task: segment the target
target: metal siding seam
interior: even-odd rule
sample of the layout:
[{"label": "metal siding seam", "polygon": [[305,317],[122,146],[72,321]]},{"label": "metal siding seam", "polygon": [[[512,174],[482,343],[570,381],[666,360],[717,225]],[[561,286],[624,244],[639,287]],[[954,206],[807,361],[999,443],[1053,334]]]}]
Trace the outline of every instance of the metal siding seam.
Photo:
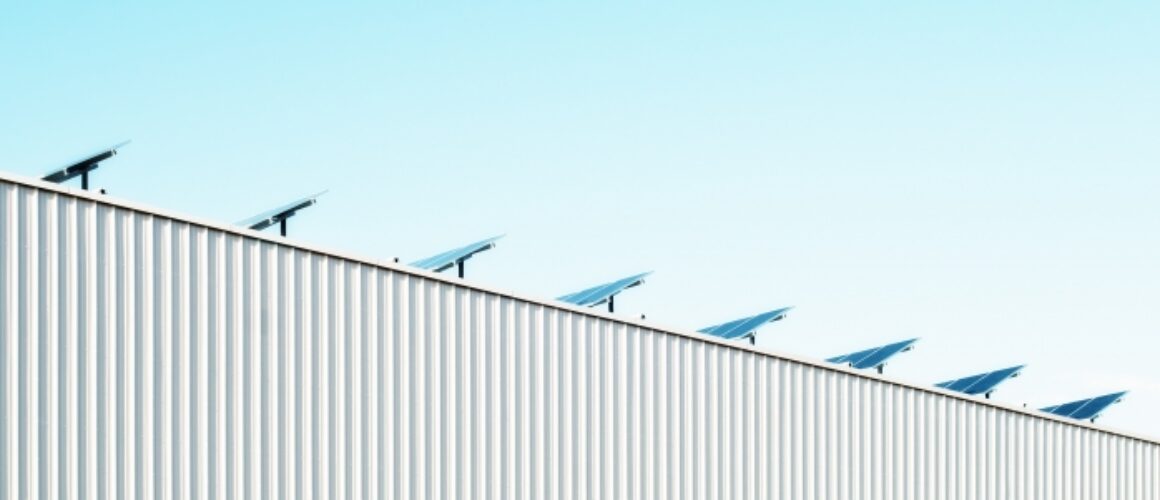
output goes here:
[{"label": "metal siding seam", "polygon": [[40,254],[38,213],[31,209],[38,200],[34,190],[28,188],[18,203],[24,216],[19,220],[22,226],[19,230],[21,241],[17,247],[26,249],[19,270],[20,274],[18,296],[23,296],[27,302],[25,308],[16,308],[22,320],[17,327],[22,343],[20,364],[20,425],[18,440],[19,454],[20,498],[39,498],[39,466],[38,447],[34,443],[39,437],[35,423],[39,421],[39,399],[34,399],[40,391],[39,368],[37,352],[42,337],[32,335],[39,331],[38,316],[40,285],[39,267],[36,259]]},{"label": "metal siding seam", "polygon": [[560,315],[560,327],[563,333],[561,358],[564,368],[563,378],[566,382],[567,397],[562,401],[561,414],[566,420],[561,429],[560,439],[566,447],[562,452],[567,458],[561,464],[561,479],[560,490],[562,498],[573,499],[581,498],[580,486],[582,482],[585,453],[584,446],[584,416],[586,412],[584,401],[587,399],[583,368],[586,359],[584,348],[586,337],[582,329],[583,323],[578,315],[565,312]]},{"label": "metal siding seam", "polygon": [[[530,373],[528,366],[530,359],[525,323],[526,306],[512,301],[510,313],[510,325],[512,329],[512,354],[509,358],[513,368],[512,375],[512,389],[509,396],[513,402],[512,412],[514,425],[511,430],[513,441],[508,447],[512,459],[513,477],[511,496],[522,499],[529,497],[527,482],[527,452],[530,448],[529,437],[529,429],[528,404],[522,402],[524,395],[529,393]],[[603,424],[597,436],[606,436]],[[606,464],[612,461],[602,456],[600,462]],[[602,352],[601,359],[609,359],[606,352]],[[601,416],[603,422],[603,410]]]},{"label": "metal siding seam", "polygon": [[364,377],[366,400],[365,405],[364,422],[366,433],[364,446],[366,459],[364,476],[366,496],[372,498],[380,498],[384,495],[381,489],[382,482],[381,465],[383,420],[382,411],[381,386],[383,382],[380,370],[385,363],[381,356],[381,344],[384,340],[383,327],[383,274],[369,269],[366,274],[367,297],[366,301],[367,319],[366,328]]},{"label": "metal siding seam", "polygon": [[626,432],[628,425],[628,386],[632,383],[627,372],[628,342],[629,335],[628,327],[623,325],[610,325],[613,366],[612,376],[610,380],[614,400],[610,432],[612,445],[612,481],[614,494],[618,498],[628,498],[628,489],[627,466],[630,460],[627,452],[628,446]]},{"label": "metal siding seam", "polygon": [[403,276],[394,282],[392,289],[392,313],[391,354],[392,378],[390,399],[395,405],[392,411],[393,428],[390,434],[391,454],[389,461],[391,465],[392,490],[394,498],[408,498],[405,488],[407,482],[409,457],[406,444],[407,435],[405,430],[408,426],[410,409],[407,403],[410,394],[406,376],[409,371],[407,344],[409,337],[403,333],[409,328],[410,314],[410,277]]},{"label": "metal siding seam", "polygon": [[135,266],[126,263],[133,262],[133,226],[129,215],[125,210],[113,209],[112,214],[114,237],[112,254],[116,263],[116,271],[112,286],[115,290],[111,296],[113,303],[123,305],[113,314],[115,318],[112,330],[115,334],[113,349],[115,361],[113,379],[115,396],[114,400],[113,445],[115,457],[108,463],[114,467],[110,480],[111,484],[109,498],[132,498],[130,485],[134,484],[130,466],[134,460],[132,441],[129,434],[130,430],[136,428],[131,419],[133,415],[130,382],[135,359],[132,355],[135,339],[132,319],[135,315],[132,295],[128,289],[133,280],[133,270]]},{"label": "metal siding seam", "polygon": [[280,251],[281,284],[278,288],[281,295],[282,312],[281,317],[283,328],[278,332],[282,337],[280,363],[278,379],[282,385],[278,412],[281,418],[280,428],[281,434],[278,441],[284,450],[280,455],[279,476],[277,482],[283,499],[297,499],[302,491],[297,483],[301,480],[299,467],[300,463],[301,435],[300,425],[301,413],[297,404],[301,400],[302,350],[302,305],[297,293],[301,290],[299,267],[295,264],[300,261],[297,250],[287,248]]},{"label": "metal siding seam", "polygon": [[550,485],[550,480],[547,462],[550,456],[550,431],[547,425],[550,415],[550,405],[546,399],[551,387],[551,368],[549,352],[552,333],[543,329],[547,320],[545,310],[539,306],[531,306],[528,331],[530,339],[532,362],[531,390],[526,396],[531,402],[531,438],[529,478],[530,482],[530,493],[533,498],[546,498]]},{"label": "metal siding seam", "polygon": [[472,416],[467,409],[470,386],[466,378],[470,365],[469,360],[465,358],[465,346],[470,346],[470,336],[477,331],[475,324],[465,324],[466,311],[471,305],[469,295],[472,291],[464,289],[455,289],[453,292],[454,306],[452,311],[451,344],[447,349],[447,355],[450,360],[449,371],[452,387],[448,394],[449,399],[448,413],[454,418],[448,428],[450,447],[453,452],[447,454],[446,459],[447,466],[445,496],[452,498],[464,498],[464,485],[470,484],[470,475],[466,461],[466,457],[470,456],[471,448],[467,432],[470,427]]},{"label": "metal siding seam", "polygon": [[78,430],[79,436],[77,494],[96,499],[102,480],[98,480],[97,472],[102,430],[98,424],[105,422],[98,411],[98,404],[107,398],[98,398],[97,392],[103,388],[99,383],[103,380],[99,355],[103,354],[103,331],[98,311],[103,311],[100,302],[105,295],[96,293],[100,284],[101,260],[101,239],[96,237],[97,206],[90,202],[83,202],[79,208],[78,221],[83,221],[81,229],[73,234],[80,234],[79,243],[85,248],[81,251],[80,274],[84,277],[83,285],[78,287],[78,302],[86,305],[78,327],[78,334],[84,344],[84,349],[79,353],[82,365],[78,367]]},{"label": "metal siding seam", "polygon": [[225,471],[225,455],[227,451],[224,431],[227,417],[225,409],[226,385],[229,381],[226,375],[226,351],[227,345],[225,307],[226,294],[224,289],[226,285],[224,258],[225,236],[205,230],[206,302],[208,317],[206,322],[210,329],[207,333],[207,371],[206,376],[207,398],[206,455],[207,499],[226,498]]},{"label": "metal siding seam", "polygon": [[17,231],[17,210],[12,196],[18,189],[14,186],[0,184],[0,417],[0,498],[5,500],[19,497],[19,462],[17,441],[19,432],[17,425],[20,419],[13,417],[19,413],[18,388],[16,384],[19,361],[19,331],[16,325],[17,314],[14,310],[17,294],[14,289],[18,283],[12,262],[16,246],[20,244],[20,236]]},{"label": "metal siding seam", "polygon": [[503,337],[500,331],[500,298],[480,293],[481,309],[484,314],[482,332],[478,342],[479,349],[474,352],[477,376],[474,380],[478,394],[480,411],[476,424],[476,429],[479,448],[476,453],[475,467],[476,493],[481,498],[498,498],[502,484],[503,458],[499,435],[502,431],[502,402],[500,398],[503,383],[501,354],[504,350]]},{"label": "metal siding seam", "polygon": [[432,472],[429,477],[431,482],[429,498],[444,498],[443,486],[448,478],[446,451],[451,451],[448,435],[448,401],[451,396],[447,383],[450,367],[447,362],[450,315],[453,311],[452,295],[454,291],[450,285],[440,283],[436,288],[439,314],[437,319],[439,326],[433,329],[438,333],[432,340],[433,352],[431,357],[433,385],[436,389],[435,395],[430,397],[434,406],[430,416],[434,424],[432,428]]},{"label": "metal siding seam", "polygon": [[798,475],[799,487],[803,498],[810,498],[816,496],[812,479],[816,455],[814,442],[817,436],[815,421],[817,417],[815,406],[817,400],[816,379],[817,372],[812,370],[803,370],[801,379],[799,424],[801,439],[799,443],[801,448],[800,465],[801,471]]},{"label": "metal siding seam", "polygon": [[753,364],[753,372],[751,378],[755,404],[753,451],[754,459],[752,473],[756,483],[751,498],[769,498],[771,495],[769,487],[770,483],[770,476],[768,472],[771,464],[767,453],[762,453],[758,450],[767,449],[770,438],[769,425],[772,420],[771,411],[771,406],[768,395],[768,368],[770,364],[759,360]]},{"label": "metal siding seam", "polygon": [[[196,464],[195,426],[198,422],[197,413],[200,409],[194,399],[197,386],[194,378],[199,360],[196,355],[196,315],[190,312],[196,305],[196,287],[193,283],[193,257],[189,251],[191,226],[183,223],[179,225],[175,249],[178,268],[175,273],[178,277],[174,284],[174,294],[179,315],[174,330],[179,332],[179,342],[175,343],[175,356],[180,360],[175,365],[175,385],[174,390],[178,403],[174,405],[174,474],[173,492],[174,498],[189,499],[193,493],[192,488],[198,471]],[[182,296],[182,284],[193,289],[183,291],[189,296]]]},{"label": "metal siding seam", "polygon": [[[346,368],[347,390],[347,440],[349,444],[346,455],[348,498],[366,498],[363,480],[365,457],[363,453],[363,444],[366,438],[363,434],[362,419],[365,398],[363,370],[365,353],[365,333],[363,319],[365,286],[361,264],[355,264],[348,269],[348,284],[345,288],[348,292],[348,317],[349,325],[345,332],[347,356]],[[439,394],[448,394],[445,390]]]},{"label": "metal siding seam", "polygon": [[786,438],[788,434],[786,430],[787,420],[788,364],[780,361],[774,361],[770,386],[776,395],[770,397],[773,404],[773,420],[770,424],[773,438],[773,444],[770,449],[773,483],[770,491],[776,491],[777,498],[788,498],[789,493],[786,469],[788,462],[786,450],[788,446]]},{"label": "metal siding seam", "polygon": [[376,362],[374,366],[376,382],[376,417],[374,421],[383,423],[377,430],[376,441],[378,445],[375,472],[377,480],[377,490],[380,498],[391,498],[394,486],[393,443],[393,429],[395,425],[395,411],[397,404],[393,394],[394,380],[392,368],[394,353],[393,341],[394,335],[394,304],[396,300],[393,272],[382,272],[377,285],[378,299],[375,305],[376,313],[379,317],[376,335]]},{"label": "metal siding seam", "polygon": [[783,445],[787,450],[785,467],[783,471],[783,479],[787,487],[787,492],[794,498],[803,498],[801,480],[803,456],[802,442],[801,417],[800,413],[802,406],[801,400],[802,396],[801,367],[794,365],[787,365],[786,394],[786,405],[784,409],[786,420],[786,436]]},{"label": "metal siding seam", "polygon": [[[25,268],[29,270],[24,280],[30,307],[25,312],[26,324],[22,331],[28,332],[26,343],[27,350],[28,384],[25,390],[27,413],[24,426],[26,435],[24,447],[27,453],[25,477],[28,498],[39,498],[50,493],[44,491],[46,462],[47,445],[44,441],[45,437],[40,427],[48,418],[44,400],[52,396],[47,389],[50,383],[45,372],[45,361],[41,355],[50,339],[50,334],[32,335],[47,326],[42,312],[48,306],[45,294],[51,285],[47,280],[42,262],[46,257],[43,249],[48,245],[44,242],[42,223],[29,226],[28,257],[29,264]],[[31,191],[29,205],[36,205],[34,217],[43,218],[43,212],[39,198],[34,198],[35,192]]]},{"label": "metal siding seam", "polygon": [[[632,347],[632,354],[629,358],[628,363],[633,382],[629,399],[630,406],[629,451],[632,460],[630,466],[630,493],[635,498],[651,498],[656,496],[652,480],[654,476],[652,465],[657,463],[655,453],[657,444],[653,439],[653,434],[656,430],[655,415],[656,395],[653,390],[658,385],[654,377],[656,362],[652,331],[634,326],[629,342]],[[652,427],[645,422],[654,422]]]},{"label": "metal siding seam", "polygon": [[[59,223],[52,210],[57,204],[52,202],[47,209],[49,215],[42,229],[44,242],[43,247],[45,258],[41,261],[43,280],[41,323],[47,329],[38,354],[41,360],[40,367],[44,394],[41,398],[41,419],[38,433],[41,451],[40,476],[41,490],[47,497],[60,497],[60,437],[63,432],[60,416],[60,400],[62,392],[60,370],[60,360],[67,352],[67,343],[62,341],[64,333],[59,316],[61,309],[59,297],[63,277],[59,272],[59,241],[53,236],[59,233]],[[58,201],[54,195],[53,202]]]},{"label": "metal siding seam", "polygon": [[723,353],[716,345],[706,345],[705,353],[707,358],[708,382],[705,392],[706,406],[708,410],[704,423],[704,431],[706,438],[704,446],[710,458],[710,465],[708,469],[707,494],[709,498],[722,498],[724,467],[728,450],[722,445],[724,441],[722,437],[725,427],[721,417],[724,412],[725,383],[722,379],[724,370],[722,361]]},{"label": "metal siding seam", "polygon": [[672,491],[668,486],[670,482],[668,472],[672,470],[672,450],[668,437],[672,431],[672,417],[669,413],[673,407],[673,381],[669,366],[669,344],[658,332],[652,332],[651,343],[653,366],[652,374],[654,386],[653,412],[648,422],[652,422],[651,433],[651,442],[652,459],[650,488],[647,492],[650,498],[672,498]]},{"label": "metal siding seam", "polygon": [[308,252],[295,252],[299,255],[294,267],[295,280],[298,285],[295,294],[295,314],[297,318],[294,381],[294,389],[297,396],[295,403],[293,438],[297,448],[294,458],[293,490],[296,496],[302,498],[312,498],[315,490],[316,470],[311,459],[315,454],[314,443],[317,435],[316,424],[316,371],[316,357],[318,330],[314,328],[317,296],[313,293],[313,255]]},{"label": "metal siding seam", "polygon": [[[674,465],[677,472],[674,477],[680,478],[679,497],[683,499],[698,497],[700,484],[697,476],[691,473],[694,458],[700,449],[698,426],[700,421],[700,412],[704,407],[700,400],[702,394],[701,387],[704,377],[703,371],[698,369],[699,365],[693,361],[697,355],[695,344],[686,340],[675,343],[675,364],[674,371],[680,382],[676,396],[678,410],[676,414],[678,418],[674,432],[678,449],[678,463]],[[700,465],[704,467],[707,463],[705,454],[701,453]]]},{"label": "metal siding seam", "polygon": [[543,320],[545,338],[544,343],[544,366],[545,370],[544,397],[545,412],[544,427],[544,498],[559,498],[564,497],[563,487],[566,461],[563,452],[565,445],[564,427],[566,423],[566,409],[564,405],[567,384],[565,370],[567,363],[561,354],[560,346],[565,345],[567,335],[560,323],[561,312],[545,309]]},{"label": "metal siding seam", "polygon": [[[349,498],[353,472],[349,462],[351,445],[351,383],[350,379],[351,361],[350,343],[352,334],[349,326],[351,318],[351,294],[349,282],[350,267],[356,264],[334,258],[333,287],[336,304],[332,327],[333,342],[332,367],[334,379],[333,439],[331,451],[333,459],[332,480],[333,491],[336,498]],[[425,397],[429,403],[432,397],[429,386]],[[425,445],[431,447],[429,434]],[[428,409],[426,416],[430,417],[431,413]],[[430,475],[428,475],[428,492],[430,481]]]},{"label": "metal siding seam", "polygon": [[1111,474],[1107,479],[1110,484],[1110,495],[1119,498],[1123,498],[1122,486],[1124,485],[1125,475],[1125,469],[1122,467],[1123,463],[1121,456],[1123,449],[1123,440],[1117,437],[1112,438],[1114,446],[1110,464]]},{"label": "metal siding seam", "polygon": [[484,297],[484,308],[487,315],[485,329],[486,334],[481,340],[479,351],[477,355],[480,377],[477,381],[480,393],[483,416],[477,425],[480,435],[481,448],[478,454],[477,473],[479,478],[492,478],[488,483],[478,480],[482,498],[500,498],[504,481],[505,462],[502,443],[505,405],[500,396],[505,391],[505,366],[502,362],[506,351],[505,338],[501,330],[501,299],[496,297]]}]

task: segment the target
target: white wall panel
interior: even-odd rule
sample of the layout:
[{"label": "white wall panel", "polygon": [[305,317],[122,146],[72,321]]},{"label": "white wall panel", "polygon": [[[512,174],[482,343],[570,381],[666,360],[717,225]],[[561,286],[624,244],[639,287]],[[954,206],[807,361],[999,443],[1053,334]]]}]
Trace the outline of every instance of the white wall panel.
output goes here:
[{"label": "white wall panel", "polygon": [[481,289],[389,265],[383,266],[93,198],[37,183],[0,178],[0,499],[35,498],[852,498],[1059,498],[1154,499],[1160,492],[1160,445],[1154,441],[851,372]]}]

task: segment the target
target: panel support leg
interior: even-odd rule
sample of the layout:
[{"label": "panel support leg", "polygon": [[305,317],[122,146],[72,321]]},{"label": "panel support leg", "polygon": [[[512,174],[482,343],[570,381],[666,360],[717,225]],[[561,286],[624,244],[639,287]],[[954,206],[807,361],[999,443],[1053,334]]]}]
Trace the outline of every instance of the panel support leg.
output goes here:
[{"label": "panel support leg", "polygon": [[89,189],[89,174],[87,170],[83,172],[82,173],[82,189],[87,190]]},{"label": "panel support leg", "polygon": [[287,234],[287,219],[282,219],[280,222],[280,232],[281,236],[285,237]]},{"label": "panel support leg", "polygon": [[465,275],[465,261],[461,260],[457,262],[458,272],[458,277],[462,279]]},{"label": "panel support leg", "polygon": [[615,295],[611,295],[609,298],[608,303],[608,310],[610,313],[614,312],[614,307]]}]

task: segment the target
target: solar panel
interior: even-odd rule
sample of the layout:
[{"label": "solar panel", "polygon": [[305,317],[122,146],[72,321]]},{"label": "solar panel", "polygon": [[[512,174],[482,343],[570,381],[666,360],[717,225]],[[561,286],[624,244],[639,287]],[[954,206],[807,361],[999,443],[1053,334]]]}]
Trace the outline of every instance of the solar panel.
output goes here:
[{"label": "solar panel", "polygon": [[1025,365],[1017,366],[961,378],[936,384],[937,387],[941,387],[946,389],[971,395],[983,394],[988,398],[998,385],[1004,381],[1018,376]]},{"label": "solar panel", "polygon": [[831,358],[827,359],[828,362],[843,364],[847,364],[856,369],[877,368],[880,374],[887,360],[897,354],[911,350],[914,344],[919,339],[915,338],[907,340]]},{"label": "solar panel", "polygon": [[247,227],[254,230],[262,230],[276,224],[280,224],[281,228],[281,235],[286,237],[286,220],[295,215],[298,211],[311,206],[317,203],[317,198],[327,191],[323,191],[294,201],[279,207],[238,222],[235,224]]},{"label": "solar panel", "polygon": [[614,296],[628,288],[634,287],[644,283],[644,278],[652,272],[645,272],[608,283],[596,286],[577,292],[559,297],[556,300],[583,306],[593,306],[608,303],[610,312],[614,312]]},{"label": "solar panel", "polygon": [[1093,422],[1099,416],[1109,407],[1113,404],[1120,402],[1127,393],[1127,391],[1123,391],[1096,397],[1043,408],[1040,410],[1042,411],[1065,417],[1081,420],[1089,420]]},{"label": "solar panel", "polygon": [[43,176],[42,179],[49,182],[60,183],[67,181],[78,176],[82,177],[82,188],[87,190],[89,186],[88,177],[89,173],[97,168],[99,163],[116,155],[118,150],[129,143],[129,141],[125,141],[109,148],[101,150],[69,164],[69,165],[51,172]]},{"label": "solar panel", "polygon": [[701,329],[699,332],[731,340],[742,338],[749,338],[752,342],[755,337],[756,329],[765,324],[783,319],[785,315],[792,307],[785,307],[748,317]]},{"label": "solar panel", "polygon": [[497,240],[504,236],[500,235],[447,251],[412,263],[411,265],[417,267],[438,272],[445,270],[449,268],[458,266],[459,273],[459,277],[464,277],[464,262],[476,254],[485,251],[494,247]]}]

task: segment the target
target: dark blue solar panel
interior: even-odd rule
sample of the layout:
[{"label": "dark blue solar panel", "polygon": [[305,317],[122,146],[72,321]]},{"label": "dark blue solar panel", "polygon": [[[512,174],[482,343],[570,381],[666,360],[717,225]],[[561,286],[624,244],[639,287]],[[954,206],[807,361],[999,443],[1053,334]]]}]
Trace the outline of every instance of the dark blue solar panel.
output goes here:
[{"label": "dark blue solar panel", "polygon": [[728,339],[734,339],[746,337],[753,333],[758,328],[764,324],[782,319],[785,315],[793,307],[786,307],[756,315],[701,329],[700,332]]},{"label": "dark blue solar panel", "polygon": [[886,362],[889,358],[910,348],[916,339],[905,341],[884,346],[868,356],[852,362],[852,366],[856,368],[874,368]]},{"label": "dark blue solar panel", "polygon": [[605,303],[613,296],[628,288],[642,284],[645,277],[652,273],[647,272],[625,278],[609,283],[596,286],[577,292],[559,297],[557,300],[583,306],[593,306]]},{"label": "dark blue solar panel", "polygon": [[855,368],[862,369],[878,367],[882,365],[890,358],[896,354],[910,350],[918,339],[915,338],[845,355],[827,359],[827,361],[834,363],[845,363]]},{"label": "dark blue solar panel", "polygon": [[1076,401],[1055,406],[1051,412],[1063,416],[1069,416],[1089,401],[1085,399],[1085,400]]},{"label": "dark blue solar panel", "polygon": [[460,262],[468,259],[478,253],[485,251],[494,247],[497,240],[504,236],[500,235],[441,253],[412,263],[413,266],[438,272],[452,267]]},{"label": "dark blue solar panel", "polygon": [[866,350],[827,359],[828,362],[841,364],[844,363],[849,364],[854,359],[859,359],[868,355],[878,348],[874,348]]},{"label": "dark blue solar panel", "polygon": [[1008,379],[1017,376],[1025,366],[1022,365],[971,376],[936,384],[936,386],[941,387],[958,392],[974,395],[983,394],[987,394],[993,391],[999,384]]},{"label": "dark blue solar panel", "polygon": [[1088,420],[1096,417],[1111,405],[1121,400],[1123,396],[1127,392],[1119,392],[1090,399],[1086,404],[1071,414],[1072,418]]},{"label": "dark blue solar panel", "polygon": [[986,374],[972,376],[936,384],[936,386],[960,392],[963,392],[968,387],[969,387],[983,378]]},{"label": "dark blue solar panel", "polygon": [[291,217],[298,211],[313,205],[317,202],[317,198],[327,191],[323,191],[294,201],[274,209],[270,210],[236,223],[238,225],[247,227],[251,229],[260,230],[278,223],[282,220]]},{"label": "dark blue solar panel", "polygon": [[1097,417],[1111,405],[1120,401],[1128,391],[1122,391],[1092,398],[1067,403],[1059,405],[1042,408],[1041,411],[1050,413],[1079,420],[1093,420]]}]

